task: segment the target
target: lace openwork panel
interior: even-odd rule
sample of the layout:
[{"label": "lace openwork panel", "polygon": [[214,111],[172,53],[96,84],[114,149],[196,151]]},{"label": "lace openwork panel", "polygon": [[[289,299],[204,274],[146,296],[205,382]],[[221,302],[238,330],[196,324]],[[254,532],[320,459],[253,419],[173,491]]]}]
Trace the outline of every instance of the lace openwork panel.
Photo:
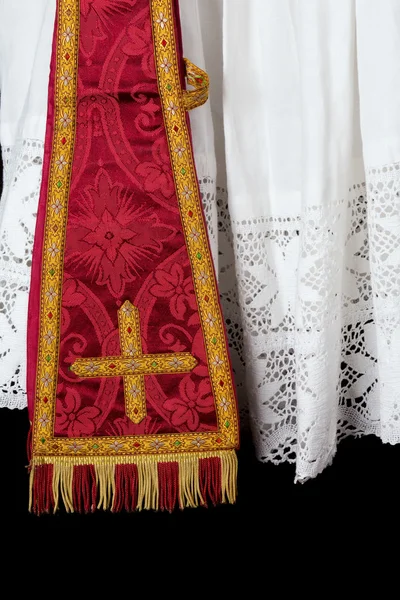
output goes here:
[{"label": "lace openwork panel", "polygon": [[0,207],[0,407],[21,408],[26,407],[26,322],[32,251],[37,208],[41,179],[43,155],[43,142],[25,139],[18,147],[2,147],[3,165],[3,192]]},{"label": "lace openwork panel", "polygon": [[339,440],[348,435],[375,434],[390,443],[400,443],[400,260],[400,164],[367,171],[366,183],[352,185],[347,197],[328,207],[308,206],[299,217],[275,217],[236,222],[229,220],[226,192],[218,191],[218,225],[219,279],[243,417],[247,405],[259,460],[277,462],[296,462],[297,481],[317,475],[331,461]]}]

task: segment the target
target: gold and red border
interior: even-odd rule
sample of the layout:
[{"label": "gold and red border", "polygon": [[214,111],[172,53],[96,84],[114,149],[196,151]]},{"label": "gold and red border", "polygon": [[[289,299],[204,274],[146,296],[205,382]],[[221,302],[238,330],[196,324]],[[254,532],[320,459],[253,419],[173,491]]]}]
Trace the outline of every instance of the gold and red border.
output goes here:
[{"label": "gold and red border", "polygon": [[218,431],[209,433],[192,433],[113,437],[67,438],[54,438],[54,427],[59,355],[59,339],[65,239],[75,136],[80,15],[80,0],[59,0],[56,58],[55,115],[52,156],[50,167],[42,266],[39,345],[33,441],[33,457],[49,460],[53,457],[74,456],[78,460],[116,455],[120,461],[126,456],[157,455],[161,457],[192,452],[215,452],[234,449],[238,446],[238,418],[225,333],[200,197],[186,116],[184,93],[181,88],[174,19],[173,0],[150,0],[158,82],[182,222],[192,269],[195,290],[203,332],[218,422]]}]

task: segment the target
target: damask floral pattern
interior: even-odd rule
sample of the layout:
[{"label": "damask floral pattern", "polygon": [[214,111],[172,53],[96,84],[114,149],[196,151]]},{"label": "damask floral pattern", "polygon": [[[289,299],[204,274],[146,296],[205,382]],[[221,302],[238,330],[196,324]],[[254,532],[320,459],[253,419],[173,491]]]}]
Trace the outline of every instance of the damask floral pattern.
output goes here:
[{"label": "damask floral pattern", "polygon": [[107,39],[107,31],[110,20],[114,15],[130,9],[135,4],[136,0],[81,0],[80,6],[82,25],[86,32],[86,36],[81,36],[81,49],[84,55],[88,57],[92,56],[96,49],[97,43]]},{"label": "damask floral pattern", "polygon": [[150,292],[155,296],[161,298],[169,298],[169,306],[172,316],[179,320],[183,320],[186,316],[188,307],[195,311],[196,307],[196,300],[193,287],[193,282],[191,277],[185,277],[183,267],[176,262],[171,268],[169,272],[159,269],[155,273],[156,285],[152,286]]},{"label": "damask floral pattern", "polygon": [[171,420],[173,425],[179,427],[185,424],[190,431],[194,431],[198,430],[200,422],[200,415],[209,413],[214,410],[214,401],[209,380],[204,378],[197,386],[190,376],[184,378],[179,386],[179,395],[167,400],[164,404],[164,408],[172,413]]},{"label": "damask floral pattern", "polygon": [[146,192],[152,193],[158,191],[166,198],[170,198],[175,192],[175,188],[170,167],[170,161],[167,144],[165,138],[160,138],[153,144],[152,151],[152,161],[147,161],[140,164],[137,168],[136,172],[144,178],[144,188]]},{"label": "damask floral pattern", "polygon": [[74,437],[89,436],[94,434],[96,429],[96,419],[100,414],[101,411],[95,406],[81,406],[81,398],[76,388],[67,387],[64,399],[59,401],[57,406],[56,421],[56,426],[61,432],[65,432],[70,437]]},{"label": "damask floral pattern", "polygon": [[71,273],[84,267],[98,285],[106,285],[113,296],[120,297],[124,292],[126,284],[135,280],[143,270],[143,265],[161,254],[164,242],[174,236],[175,230],[167,224],[162,223],[156,213],[152,210],[135,204],[131,195],[126,192],[120,184],[113,184],[105,170],[101,169],[97,175],[94,187],[86,188],[86,197],[81,200],[70,217],[70,226],[71,244],[75,250],[67,254],[67,266],[70,267]]}]

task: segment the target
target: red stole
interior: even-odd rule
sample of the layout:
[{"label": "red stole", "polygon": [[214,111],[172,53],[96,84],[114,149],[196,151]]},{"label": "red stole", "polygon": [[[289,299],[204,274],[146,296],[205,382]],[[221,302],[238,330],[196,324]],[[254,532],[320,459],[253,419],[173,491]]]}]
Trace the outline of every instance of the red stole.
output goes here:
[{"label": "red stole", "polygon": [[[33,423],[30,507],[37,513],[57,509],[61,500],[68,511],[93,510],[97,506],[114,510],[142,508],[165,509],[236,500],[236,448],[238,444],[238,418],[225,332],[194,165],[187,111],[207,100],[208,76],[182,58],[177,2],[170,0],[59,0],[52,58],[44,170],[34,254],[30,310],[28,384],[31,419]],[[194,89],[185,90],[185,76]]]}]

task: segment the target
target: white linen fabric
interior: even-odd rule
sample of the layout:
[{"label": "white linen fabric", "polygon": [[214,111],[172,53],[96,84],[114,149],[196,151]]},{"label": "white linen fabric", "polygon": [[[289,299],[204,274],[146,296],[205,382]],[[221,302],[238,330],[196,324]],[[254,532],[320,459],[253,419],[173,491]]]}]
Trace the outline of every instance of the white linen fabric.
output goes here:
[{"label": "white linen fabric", "polygon": [[3,162],[3,190],[0,206],[0,407],[21,408],[26,407],[26,334],[27,310],[32,250],[42,169],[47,102],[49,69],[56,0],[0,0],[0,138]]},{"label": "white linen fabric", "polygon": [[[258,459],[278,463],[295,462],[297,482],[316,476],[332,460],[339,440],[348,435],[377,434],[386,443],[400,443],[400,3],[396,0],[270,0],[204,0],[203,35],[208,36],[210,22],[221,24],[223,41],[220,60],[216,57],[217,43],[208,65],[213,80],[223,81],[223,94],[216,105],[216,139],[223,139],[220,129],[222,112],[226,155],[217,154],[219,179],[219,253],[220,281],[240,396],[247,403]],[[223,64],[223,73],[214,73],[215,64]],[[229,187],[229,199],[220,190]]]},{"label": "white linen fabric", "polygon": [[[222,297],[243,420],[249,419],[259,459],[276,463],[295,462],[297,482],[317,475],[332,460],[339,440],[348,435],[376,434],[385,442],[400,443],[400,2],[393,0],[180,0],[185,54],[211,74],[211,102],[192,113],[196,161]],[[6,164],[5,187],[0,210],[0,405],[25,406],[24,380],[26,301],[29,283],[30,253],[41,168],[48,72],[55,0],[0,0],[1,54],[1,140]],[[10,19],[18,23],[22,35],[16,35]],[[14,74],[27,73],[24,82]]]}]

